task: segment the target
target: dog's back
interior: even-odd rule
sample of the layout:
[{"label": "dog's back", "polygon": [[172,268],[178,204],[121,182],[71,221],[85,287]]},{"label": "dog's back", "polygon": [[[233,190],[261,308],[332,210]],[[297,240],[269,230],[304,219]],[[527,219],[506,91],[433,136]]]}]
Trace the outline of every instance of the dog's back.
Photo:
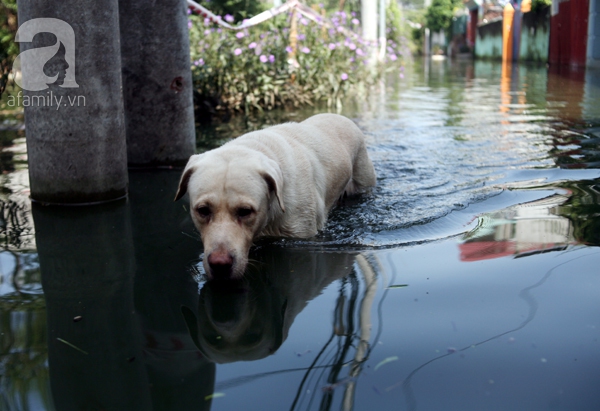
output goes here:
[{"label": "dog's back", "polygon": [[342,116],[334,114],[319,114],[299,123],[286,123],[246,134],[227,144],[239,144],[262,152],[277,162],[281,167],[285,183],[283,190],[283,202],[290,211],[281,216],[282,221],[276,222],[290,228],[298,238],[312,236],[323,227],[328,213],[341,196],[360,194],[377,183],[373,166],[366,150],[364,135],[354,122]]}]

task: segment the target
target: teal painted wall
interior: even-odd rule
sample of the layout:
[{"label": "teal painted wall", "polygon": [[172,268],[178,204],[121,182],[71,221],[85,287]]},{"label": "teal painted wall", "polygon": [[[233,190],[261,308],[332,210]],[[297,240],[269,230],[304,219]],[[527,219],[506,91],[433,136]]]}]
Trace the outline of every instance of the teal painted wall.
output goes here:
[{"label": "teal painted wall", "polygon": [[502,58],[502,19],[482,25],[478,26],[475,47],[475,58],[501,60]]},{"label": "teal painted wall", "polygon": [[[548,58],[550,31],[550,7],[536,12],[523,13],[521,28],[521,39],[519,51],[519,59],[522,61],[529,61],[546,63]],[[475,57],[483,59],[502,60],[502,19],[493,22],[478,26],[475,48]]]},{"label": "teal painted wall", "polygon": [[520,50],[519,57],[521,61],[529,61],[546,63],[548,60],[550,33],[550,8],[548,7],[536,12],[529,12],[523,14]]}]

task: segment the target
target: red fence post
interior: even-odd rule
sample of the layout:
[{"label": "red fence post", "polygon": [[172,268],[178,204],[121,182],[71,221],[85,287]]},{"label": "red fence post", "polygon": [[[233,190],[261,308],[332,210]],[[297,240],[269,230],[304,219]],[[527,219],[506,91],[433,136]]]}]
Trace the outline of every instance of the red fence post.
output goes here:
[{"label": "red fence post", "polygon": [[570,12],[571,16],[570,57],[570,65],[577,66],[585,66],[586,62],[588,29],[589,7],[589,0],[570,0],[571,9]]}]

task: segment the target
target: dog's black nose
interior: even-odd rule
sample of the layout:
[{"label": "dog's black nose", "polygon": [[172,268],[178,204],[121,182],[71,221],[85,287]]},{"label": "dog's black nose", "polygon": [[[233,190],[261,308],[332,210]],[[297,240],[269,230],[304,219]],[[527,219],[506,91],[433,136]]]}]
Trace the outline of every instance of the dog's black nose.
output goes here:
[{"label": "dog's black nose", "polygon": [[213,277],[218,278],[228,278],[232,275],[233,260],[233,256],[229,253],[225,251],[217,250],[208,255],[208,263]]}]

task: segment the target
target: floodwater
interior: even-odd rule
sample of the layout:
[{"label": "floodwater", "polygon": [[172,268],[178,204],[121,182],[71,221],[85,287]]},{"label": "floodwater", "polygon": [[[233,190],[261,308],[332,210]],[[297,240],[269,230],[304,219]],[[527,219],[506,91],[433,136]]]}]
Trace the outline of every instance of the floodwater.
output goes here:
[{"label": "floodwater", "polygon": [[[27,198],[26,152],[18,118],[7,114],[0,127],[2,177],[0,275],[0,410],[481,410],[600,410],[600,308],[600,72],[551,73],[544,67],[503,67],[489,62],[420,62],[390,75],[369,98],[343,108],[365,132],[378,176],[378,187],[370,194],[334,210],[324,231],[310,240],[261,241],[251,253],[255,261],[243,282],[224,285],[205,281],[200,270],[201,243],[182,202],[173,203],[179,171],[131,171],[129,200],[87,208],[32,207]],[[256,121],[239,121],[200,130],[199,150],[230,138],[235,134],[283,119],[302,120],[309,111],[272,113]]]}]

